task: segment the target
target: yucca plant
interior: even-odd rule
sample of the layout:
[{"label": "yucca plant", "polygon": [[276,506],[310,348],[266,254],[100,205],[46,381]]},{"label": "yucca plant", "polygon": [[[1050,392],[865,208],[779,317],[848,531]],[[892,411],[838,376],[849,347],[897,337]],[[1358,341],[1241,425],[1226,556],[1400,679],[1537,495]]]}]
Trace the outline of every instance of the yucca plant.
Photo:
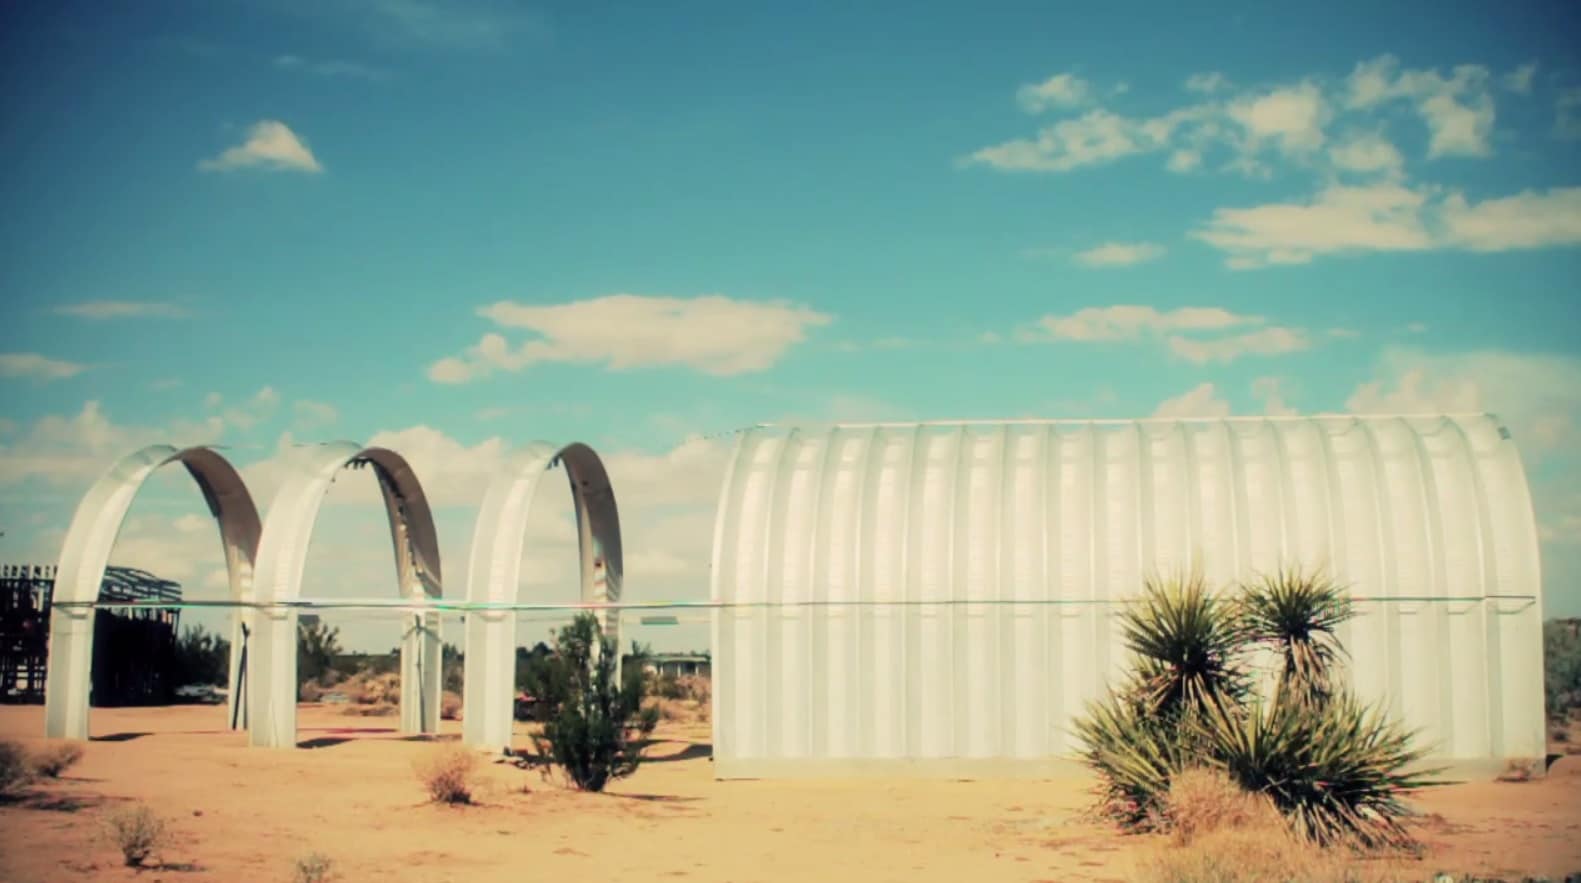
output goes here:
[{"label": "yucca plant", "polygon": [[1137,657],[1140,694],[1154,714],[1172,718],[1186,717],[1204,708],[1240,701],[1249,691],[1249,681],[1239,658],[1248,637],[1237,605],[1211,592],[1200,573],[1169,579],[1147,579],[1141,598],[1120,616],[1126,644]]},{"label": "yucca plant", "polygon": [[1297,834],[1321,845],[1343,844],[1368,849],[1410,847],[1414,840],[1400,822],[1411,813],[1401,799],[1404,793],[1433,784],[1434,770],[1416,769],[1424,753],[1413,746],[1413,737],[1376,707],[1366,708],[1342,692],[1317,705],[1285,693],[1241,709],[1211,709],[1197,724],[1209,763],[1224,770],[1241,788],[1270,797]]},{"label": "yucca plant", "polygon": [[1150,830],[1162,824],[1164,805],[1173,775],[1181,768],[1187,751],[1181,740],[1182,729],[1153,713],[1134,683],[1127,688],[1110,692],[1103,700],[1088,703],[1086,716],[1075,721],[1075,733],[1085,746],[1083,761],[1097,774],[1101,788],[1096,811],[1131,830]]},{"label": "yucca plant", "polygon": [[1337,637],[1337,628],[1356,614],[1345,589],[1328,579],[1321,571],[1311,574],[1281,568],[1276,574],[1264,576],[1246,587],[1240,601],[1242,624],[1249,640],[1273,648],[1282,658],[1276,687],[1280,696],[1311,704],[1324,703],[1336,691],[1337,667],[1345,652]]}]

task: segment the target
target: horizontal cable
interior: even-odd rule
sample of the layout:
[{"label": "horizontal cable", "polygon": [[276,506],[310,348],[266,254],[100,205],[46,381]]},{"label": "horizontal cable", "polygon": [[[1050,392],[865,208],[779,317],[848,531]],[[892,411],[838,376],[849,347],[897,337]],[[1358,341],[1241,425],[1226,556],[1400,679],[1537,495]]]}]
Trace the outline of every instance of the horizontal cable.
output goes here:
[{"label": "horizontal cable", "polygon": [[[302,598],[270,602],[246,602],[227,600],[188,600],[177,602],[145,601],[60,601],[53,606],[66,608],[119,609],[348,609],[419,611],[481,611],[676,610],[800,608],[1004,606],[1044,607],[1125,606],[1136,603],[1143,599],[921,599],[884,601],[816,599],[787,601],[712,601],[560,602],[514,602],[387,599],[346,599]],[[1414,603],[1468,603],[1492,601],[1537,601],[1537,595],[1499,595],[1479,596],[1419,596],[1353,597],[1350,601],[1360,604]]]}]

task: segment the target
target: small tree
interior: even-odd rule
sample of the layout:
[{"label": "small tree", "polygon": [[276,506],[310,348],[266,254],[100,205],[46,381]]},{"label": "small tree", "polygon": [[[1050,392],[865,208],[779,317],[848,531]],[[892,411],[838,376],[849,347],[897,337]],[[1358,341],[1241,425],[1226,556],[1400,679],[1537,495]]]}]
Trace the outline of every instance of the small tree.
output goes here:
[{"label": "small tree", "polygon": [[197,684],[223,686],[229,681],[230,642],[223,637],[200,626],[185,628],[176,644],[174,660],[176,670],[172,680],[176,685]]},{"label": "small tree", "polygon": [[583,613],[556,636],[555,661],[548,673],[554,692],[564,697],[548,711],[542,741],[549,755],[578,789],[601,792],[610,780],[628,776],[638,768],[644,742],[657,723],[657,710],[643,707],[644,690],[641,660],[627,666],[617,678],[618,651],[614,642],[604,638],[595,616]]},{"label": "small tree", "polygon": [[317,680],[332,669],[335,659],[342,651],[338,641],[338,628],[330,628],[321,621],[316,620],[311,622],[298,621],[297,677],[299,686],[309,681]]}]

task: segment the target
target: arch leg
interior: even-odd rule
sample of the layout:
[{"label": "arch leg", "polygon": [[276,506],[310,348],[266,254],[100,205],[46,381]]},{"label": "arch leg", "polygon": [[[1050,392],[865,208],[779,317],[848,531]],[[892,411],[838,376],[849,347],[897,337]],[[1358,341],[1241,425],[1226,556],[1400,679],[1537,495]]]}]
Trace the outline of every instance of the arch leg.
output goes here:
[{"label": "arch leg", "polygon": [[247,701],[249,724],[249,744],[256,747],[291,748],[296,745],[296,651],[297,617],[296,610],[261,610],[254,618],[255,632],[250,642],[248,666],[250,670]]},{"label": "arch leg", "polygon": [[439,613],[413,614],[403,636],[401,651],[401,691],[400,700],[401,732],[408,734],[431,734],[437,732],[440,715],[440,701],[442,694],[442,648]]},{"label": "arch leg", "polygon": [[468,612],[466,621],[463,735],[463,743],[500,752],[510,745],[514,718],[515,661],[514,654],[515,622],[507,611]]},{"label": "arch leg", "polygon": [[91,665],[93,630],[96,610],[91,609],[54,607],[51,611],[45,697],[46,737],[51,738],[84,740],[88,739],[88,716],[91,688]]}]

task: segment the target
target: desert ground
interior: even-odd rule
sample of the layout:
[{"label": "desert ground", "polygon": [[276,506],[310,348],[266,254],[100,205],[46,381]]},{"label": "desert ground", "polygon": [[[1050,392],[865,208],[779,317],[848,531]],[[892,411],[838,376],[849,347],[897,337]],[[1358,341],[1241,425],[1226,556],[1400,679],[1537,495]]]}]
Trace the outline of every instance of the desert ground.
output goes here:
[{"label": "desert ground", "polygon": [[[349,717],[340,708],[303,705],[298,725],[307,751],[249,750],[241,734],[223,731],[223,711],[210,706],[93,710],[91,741],[80,764],[0,807],[0,880],[21,883],[86,880],[203,881],[290,881],[295,860],[315,851],[331,858],[340,880],[388,883],[548,880],[784,881],[788,880],[1005,881],[1130,880],[1148,851],[1164,848],[1160,837],[1125,835],[1083,818],[1090,781],[717,781],[711,777],[706,723],[661,724],[647,764],[603,794],[577,793],[538,773],[501,762],[481,765],[478,806],[430,806],[412,768],[436,746],[395,734],[393,718]],[[1424,792],[1414,802],[1424,816],[1415,827],[1428,848],[1407,870],[1425,880],[1436,872],[1562,876],[1581,871],[1581,755],[1556,760],[1546,777],[1528,782],[1454,784]],[[125,869],[102,824],[106,813],[129,801],[144,801],[169,822],[172,841],[150,870]],[[39,744],[41,707],[0,707],[0,738]],[[456,739],[460,724],[447,720],[439,740]]]}]

